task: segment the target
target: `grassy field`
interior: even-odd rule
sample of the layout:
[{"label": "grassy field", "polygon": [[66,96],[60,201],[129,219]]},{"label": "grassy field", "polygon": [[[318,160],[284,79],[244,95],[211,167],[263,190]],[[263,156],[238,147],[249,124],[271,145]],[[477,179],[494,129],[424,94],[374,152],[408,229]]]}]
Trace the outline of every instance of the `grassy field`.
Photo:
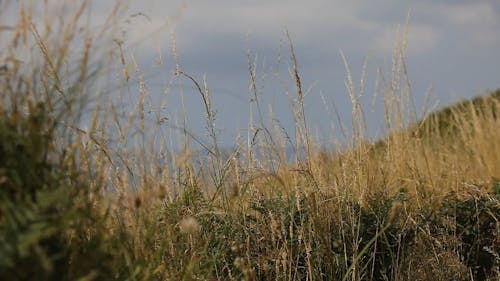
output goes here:
[{"label": "grassy field", "polygon": [[[500,280],[500,90],[425,115],[420,121],[412,122],[411,98],[405,73],[405,35],[394,51],[392,79],[384,87],[386,138],[372,143],[366,137],[362,111],[347,63],[348,92],[353,102],[352,133],[348,143],[325,149],[310,135],[298,65],[291,39],[289,45],[292,79],[296,86],[296,100],[291,105],[295,123],[294,134],[283,133],[278,123],[268,128],[258,115],[249,127],[252,138],[247,142],[235,141],[233,151],[220,148],[210,95],[205,84],[176,66],[174,77],[192,83],[198,90],[206,111],[208,141],[199,140],[184,127],[177,130],[181,146],[174,150],[166,149],[170,136],[163,133],[163,121],[146,118],[145,101],[148,95],[140,69],[124,53],[119,42],[104,44],[113,40],[121,8],[117,7],[100,30],[88,30],[84,15],[89,7],[84,1],[70,13],[69,22],[57,21],[48,16],[34,21],[31,6],[20,5],[15,25],[0,25],[0,38],[3,43],[0,53],[0,280]],[[124,117],[105,85],[100,90],[99,77],[117,77],[139,96],[130,113]],[[262,107],[257,91],[255,66],[249,62],[249,76],[255,109]],[[287,152],[291,142],[297,157],[291,161]]]}]

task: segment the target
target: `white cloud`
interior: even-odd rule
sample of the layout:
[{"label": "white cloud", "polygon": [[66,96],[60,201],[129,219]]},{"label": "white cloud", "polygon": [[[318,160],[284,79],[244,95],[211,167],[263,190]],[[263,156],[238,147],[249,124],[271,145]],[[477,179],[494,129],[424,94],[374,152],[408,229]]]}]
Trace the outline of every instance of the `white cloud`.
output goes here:
[{"label": "white cloud", "polygon": [[[456,48],[463,48],[464,51],[473,52],[480,50],[485,51],[489,50],[492,51],[500,48],[500,39],[499,35],[500,25],[500,17],[498,3],[487,1],[472,1],[467,3],[441,4],[437,3],[426,13],[436,20],[434,25],[451,32],[457,39],[463,42]],[[417,12],[425,13],[424,6]]]},{"label": "white cloud", "polygon": [[[440,38],[440,31],[433,26],[421,24],[410,24],[408,27],[407,41],[408,47],[407,51],[409,55],[418,55],[418,54],[431,52],[437,45]],[[380,31],[375,39],[375,46],[376,50],[386,54],[393,52],[397,40],[401,37],[405,30],[405,25],[401,25],[398,27],[394,26]]]},{"label": "white cloud", "polygon": [[[139,1],[129,0],[129,10],[121,25],[126,42],[130,47],[126,51],[138,56],[155,52],[160,48],[167,49],[171,48],[170,37],[170,30],[176,30],[179,49],[186,54],[200,49],[200,38],[214,37],[220,39],[227,35],[243,40],[247,33],[257,40],[275,42],[281,38],[284,27],[290,30],[295,44],[305,46],[321,41],[321,46],[368,52],[373,50],[385,52],[393,50],[396,33],[395,23],[403,23],[409,8],[412,12],[409,36],[409,55],[431,52],[441,39],[457,33],[469,41],[463,44],[474,46],[468,49],[481,48],[491,49],[500,46],[499,32],[500,20],[492,1],[452,3],[446,4],[434,1],[424,1],[407,5],[395,0],[361,1],[331,1],[326,0],[304,1],[278,0],[240,0],[236,1],[222,0],[199,1],[179,0],[151,0]],[[92,9],[92,25],[102,26],[115,4],[114,0],[91,1]],[[58,0],[50,0],[48,4],[56,6],[64,2]],[[221,49],[226,42],[221,42]]]},{"label": "white cloud", "polygon": [[440,14],[452,24],[463,26],[481,26],[488,25],[497,24],[499,19],[495,12],[494,8],[491,3],[475,3],[471,1],[472,3],[457,5],[439,5]]},{"label": "white cloud", "polygon": [[324,32],[324,37],[334,41],[335,33],[344,30],[351,30],[355,37],[360,30],[364,32],[376,29],[376,25],[372,22],[359,19],[358,11],[361,4],[357,3],[338,1],[291,1],[287,0],[265,1],[236,1],[212,0],[210,1],[148,1],[149,5],[145,5],[146,1],[133,2],[130,7],[131,12],[142,12],[149,17],[151,21],[137,19],[127,27],[128,39],[133,42],[144,40],[145,35],[152,34],[145,40],[157,40],[153,37],[168,37],[168,28],[164,28],[165,32],[154,33],[168,22],[172,23],[179,37],[179,44],[181,48],[197,48],[197,37],[208,33],[217,34],[237,34],[243,38],[248,33],[253,34],[260,38],[278,40],[284,27],[290,30],[296,43],[300,44],[299,40],[308,40],[313,36],[317,36],[318,32]]}]

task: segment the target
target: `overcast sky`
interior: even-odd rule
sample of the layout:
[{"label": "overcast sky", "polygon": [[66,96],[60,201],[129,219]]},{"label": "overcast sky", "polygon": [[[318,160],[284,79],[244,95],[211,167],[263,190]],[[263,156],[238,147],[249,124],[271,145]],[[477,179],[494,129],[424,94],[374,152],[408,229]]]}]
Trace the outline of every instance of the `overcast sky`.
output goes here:
[{"label": "overcast sky", "polygon": [[[292,120],[286,91],[293,93],[293,84],[288,75],[290,57],[283,30],[288,29],[294,44],[304,89],[309,89],[305,100],[307,116],[311,127],[326,135],[331,135],[331,103],[335,102],[345,122],[350,123],[351,105],[344,83],[346,75],[341,56],[341,50],[348,59],[356,84],[361,77],[361,68],[364,58],[368,61],[366,101],[371,101],[377,66],[381,67],[389,76],[393,50],[398,28],[402,29],[409,13],[409,29],[407,63],[415,104],[422,110],[426,94],[430,92],[433,103],[438,100],[444,105],[462,98],[470,97],[500,86],[500,1],[430,0],[407,1],[393,0],[342,1],[338,0],[236,0],[185,1],[155,0],[135,1],[131,0],[123,24],[126,57],[136,57],[148,77],[149,89],[154,96],[164,94],[164,86],[171,76],[173,63],[171,34],[174,32],[182,70],[199,79],[206,75],[218,112],[218,126],[228,143],[238,134],[245,136],[249,113],[249,79],[245,53],[250,50],[258,65],[259,77],[267,73],[266,81],[260,91],[267,109],[271,106],[286,129],[291,130]],[[189,120],[188,126],[195,132],[203,134],[204,123],[201,100],[192,90],[189,80],[182,83],[186,88],[184,94]],[[169,87],[165,114],[173,123],[180,109],[179,88]],[[92,1],[93,17],[98,24],[110,13],[114,0]],[[371,134],[380,135],[383,127],[382,115],[367,110]],[[280,59],[281,79],[272,76]]]}]

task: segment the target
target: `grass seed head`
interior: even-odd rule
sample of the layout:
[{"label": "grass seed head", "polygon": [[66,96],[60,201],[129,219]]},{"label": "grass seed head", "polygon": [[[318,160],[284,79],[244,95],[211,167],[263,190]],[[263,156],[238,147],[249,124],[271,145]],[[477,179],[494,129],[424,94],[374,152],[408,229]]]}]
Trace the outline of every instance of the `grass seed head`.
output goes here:
[{"label": "grass seed head", "polygon": [[403,206],[401,202],[397,201],[392,202],[392,206],[388,216],[388,224],[392,224],[397,217],[398,217],[401,212]]},{"label": "grass seed head", "polygon": [[198,233],[201,229],[201,227],[198,221],[193,217],[190,216],[185,218],[180,222],[180,230],[182,233],[189,234],[194,234]]}]

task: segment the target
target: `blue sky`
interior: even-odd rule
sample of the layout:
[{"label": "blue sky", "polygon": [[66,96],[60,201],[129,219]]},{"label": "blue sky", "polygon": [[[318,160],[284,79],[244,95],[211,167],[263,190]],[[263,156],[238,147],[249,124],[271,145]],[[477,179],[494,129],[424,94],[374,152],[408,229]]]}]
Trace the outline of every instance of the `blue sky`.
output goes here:
[{"label": "blue sky", "polygon": [[[304,89],[309,89],[305,101],[306,114],[313,132],[329,136],[338,127],[332,119],[331,109],[333,101],[346,125],[350,123],[351,103],[344,84],[346,75],[340,52],[345,54],[356,82],[361,78],[361,67],[364,59],[368,61],[365,104],[371,104],[377,67],[382,68],[389,76],[394,44],[398,28],[402,30],[409,13],[409,27],[407,61],[409,77],[411,81],[413,98],[418,109],[423,111],[426,95],[430,94],[431,106],[441,106],[500,87],[500,1],[475,1],[421,0],[417,1],[383,0],[350,1],[330,0],[299,1],[295,0],[231,0],[191,1],[152,0],[138,1],[127,1],[128,9],[122,23],[125,56],[138,61],[147,78],[148,87],[155,102],[162,95],[165,116],[172,122],[180,118],[182,94],[188,116],[188,128],[199,135],[204,135],[203,105],[187,79],[167,86],[173,73],[172,36],[174,32],[182,70],[201,80],[203,76],[207,78],[217,112],[217,125],[226,143],[231,143],[236,135],[246,136],[249,112],[249,79],[246,55],[248,49],[257,63],[258,77],[265,77],[265,82],[259,82],[265,113],[271,108],[286,129],[292,131],[292,121],[287,93],[293,94],[293,82],[287,73],[291,65],[289,51],[283,31],[288,29],[295,48]],[[373,114],[370,107],[365,109],[371,136],[381,136],[383,132],[382,109],[377,105]],[[92,22],[97,25],[109,14],[115,0],[92,1]],[[280,78],[273,75],[280,60]]]}]

